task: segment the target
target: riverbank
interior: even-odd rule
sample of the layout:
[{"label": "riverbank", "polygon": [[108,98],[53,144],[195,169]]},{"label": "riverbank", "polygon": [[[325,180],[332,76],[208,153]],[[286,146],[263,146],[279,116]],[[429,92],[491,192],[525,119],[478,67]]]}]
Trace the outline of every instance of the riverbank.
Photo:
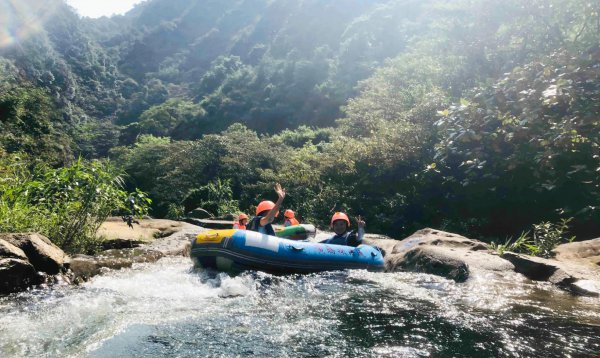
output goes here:
[{"label": "riverbank", "polygon": [[[535,281],[547,281],[573,294],[596,297],[600,295],[600,239],[561,245],[555,249],[556,259],[545,259],[507,252],[499,255],[489,249],[485,243],[455,234],[432,229],[423,229],[400,241],[377,235],[366,235],[365,242],[383,249],[387,272],[407,271],[432,274],[453,280],[458,283],[465,282],[476,273],[492,273],[499,277],[516,273]],[[98,234],[103,238],[102,245],[105,249],[96,255],[76,255],[69,257],[42,236],[35,234],[0,234],[0,286],[4,293],[19,291],[34,285],[79,284],[94,276],[110,270],[132,267],[134,263],[153,262],[167,256],[189,256],[190,242],[198,233],[208,229],[184,222],[156,219],[143,219],[129,227],[121,218],[109,218],[99,229]],[[322,238],[327,233],[320,233],[317,237]]]}]

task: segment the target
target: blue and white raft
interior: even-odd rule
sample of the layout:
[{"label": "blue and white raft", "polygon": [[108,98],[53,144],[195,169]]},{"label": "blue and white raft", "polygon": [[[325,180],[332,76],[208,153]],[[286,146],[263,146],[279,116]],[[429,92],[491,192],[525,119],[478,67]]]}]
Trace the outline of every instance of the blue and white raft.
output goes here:
[{"label": "blue and white raft", "polygon": [[306,273],[350,269],[366,269],[372,271],[384,271],[384,260],[380,251],[370,245],[361,245],[354,247],[289,240],[252,231],[230,229],[228,230],[213,230],[201,233],[192,241],[191,257],[196,267],[211,268],[221,271],[238,272],[245,270],[257,270],[272,273],[284,274],[291,273]]}]

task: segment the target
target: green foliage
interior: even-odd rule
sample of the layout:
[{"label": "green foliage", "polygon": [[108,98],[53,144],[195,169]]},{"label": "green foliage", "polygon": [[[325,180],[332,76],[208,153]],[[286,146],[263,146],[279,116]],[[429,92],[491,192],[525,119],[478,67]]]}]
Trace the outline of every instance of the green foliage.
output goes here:
[{"label": "green foliage", "polygon": [[[87,162],[80,159],[68,167],[52,169],[41,163],[35,163],[16,155],[8,155],[0,159],[0,171],[2,179],[0,185],[0,232],[24,232],[33,231],[42,233],[64,250],[70,253],[90,252],[96,249],[98,244],[95,234],[101,223],[114,211],[119,210],[130,213],[133,209],[139,214],[145,213],[149,202],[144,193],[140,192],[129,194],[122,189],[122,181],[120,175],[110,163],[97,161]],[[127,201],[130,197],[136,204],[130,207]]]},{"label": "green foliage", "polygon": [[[216,216],[239,208],[250,210],[262,199],[273,199],[272,183],[280,182],[289,190],[285,203],[305,220],[326,226],[332,211],[343,210],[367,216],[369,229],[401,237],[427,225],[485,238],[515,235],[536,222],[572,215],[573,232],[586,237],[598,230],[599,137],[598,4],[585,0],[525,0],[323,1],[242,0],[234,2],[178,1],[156,0],[142,4],[126,16],[99,20],[79,19],[59,1],[52,1],[42,30],[3,50],[0,60],[0,151],[3,155],[23,150],[57,167],[71,162],[75,151],[89,158],[110,156],[126,171],[129,191],[138,186],[152,198],[153,215],[176,218],[196,206],[207,206]],[[22,223],[36,216],[30,204],[15,199],[11,207],[20,207]],[[9,15],[18,28],[27,19],[13,6]],[[28,6],[41,11],[38,3],[26,0]]]},{"label": "green foliage", "polygon": [[493,241],[489,244],[489,248],[494,251],[499,255],[503,255],[506,252],[529,252],[525,250],[526,245],[530,245],[529,230],[528,232],[524,232],[514,241],[512,241],[512,238],[507,238],[503,244],[498,244]]},{"label": "green foliage", "polygon": [[552,250],[561,243],[571,242],[575,239],[575,235],[569,238],[563,237],[568,229],[568,224],[574,218],[562,219],[559,223],[543,222],[533,225],[533,241],[534,249],[530,249],[531,253],[537,256],[546,257],[550,257],[554,256]]},{"label": "green foliage", "polygon": [[[600,89],[597,85],[600,75],[597,62],[586,56],[577,57],[564,53],[557,53],[542,61],[536,61],[516,69],[492,88],[478,92],[468,104],[451,107],[447,113],[437,124],[441,135],[440,141],[436,146],[436,161],[444,165],[438,167],[442,174],[446,192],[455,200],[460,218],[482,216],[491,218],[490,226],[480,228],[498,233],[502,227],[522,228],[545,217],[574,216],[580,225],[595,222],[597,215],[596,208],[592,203],[598,201],[598,174],[600,149],[598,145],[600,138],[596,119],[600,113]],[[489,200],[490,195],[498,199],[502,205]],[[531,209],[531,203],[535,203],[536,210]]]},{"label": "green foliage", "polygon": [[189,101],[178,99],[170,99],[164,103],[151,107],[142,113],[139,119],[139,129],[141,134],[149,134],[160,137],[171,137],[175,139],[184,139],[198,137],[198,133],[203,131],[201,129],[193,130],[191,128],[201,126],[201,122],[205,112],[203,108]]},{"label": "green foliage", "polygon": [[71,139],[59,130],[64,126],[60,114],[51,98],[45,90],[28,84],[17,85],[12,83],[0,83],[0,146],[8,153],[23,152],[47,161],[52,164],[60,164],[72,160]]},{"label": "green foliage", "polygon": [[533,234],[532,238],[529,231],[521,234],[514,242],[508,238],[504,244],[497,244],[492,242],[489,247],[500,255],[507,251],[525,253],[534,256],[549,258],[554,256],[553,250],[560,244],[571,242],[575,240],[575,235],[568,238],[564,235],[568,231],[569,225],[573,218],[562,218],[558,223],[544,222],[533,225]]},{"label": "green foliage", "polygon": [[230,181],[218,179],[196,189],[192,189],[184,199],[183,201],[186,211],[189,211],[199,207],[213,214],[213,216],[222,216],[228,214],[239,212],[238,203],[233,197]]}]

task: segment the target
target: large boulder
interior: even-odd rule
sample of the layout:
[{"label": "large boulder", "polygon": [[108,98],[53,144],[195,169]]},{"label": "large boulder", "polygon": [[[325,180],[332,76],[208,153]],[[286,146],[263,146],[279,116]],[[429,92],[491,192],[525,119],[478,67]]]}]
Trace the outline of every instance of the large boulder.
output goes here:
[{"label": "large boulder", "polygon": [[460,282],[466,281],[473,270],[502,272],[514,270],[514,266],[509,262],[488,251],[487,245],[480,241],[467,238],[463,236],[429,228],[418,231],[406,239],[399,241],[367,236],[365,242],[382,248],[387,271],[395,271],[399,270],[428,273],[442,276]]},{"label": "large boulder", "polygon": [[45,272],[49,274],[58,274],[63,266],[64,262],[65,254],[62,250],[45,237],[36,233],[2,233],[0,236],[1,239],[17,247],[23,251],[27,257],[30,263],[34,266],[36,270]]},{"label": "large boulder", "polygon": [[35,268],[26,260],[15,258],[0,258],[0,293],[6,293],[15,292],[36,284],[41,283],[41,278],[37,273]]}]

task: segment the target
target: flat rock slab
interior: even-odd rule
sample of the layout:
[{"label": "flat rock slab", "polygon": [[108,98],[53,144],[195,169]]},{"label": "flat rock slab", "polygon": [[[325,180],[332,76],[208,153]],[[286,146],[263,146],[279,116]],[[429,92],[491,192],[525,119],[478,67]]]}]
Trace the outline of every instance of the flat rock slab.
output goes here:
[{"label": "flat rock slab", "polygon": [[208,230],[189,224],[189,226],[165,238],[158,239],[153,242],[143,246],[142,247],[161,252],[164,256],[189,256],[190,254],[192,240],[201,232]]},{"label": "flat rock slab", "polygon": [[515,271],[520,273],[533,280],[544,281],[550,282],[564,289],[580,295],[596,297],[600,296],[600,271],[595,269],[590,269],[589,265],[583,265],[575,261],[561,261],[536,257],[509,252],[505,252],[502,257],[512,262],[515,267]]},{"label": "flat rock slab", "polygon": [[157,238],[169,236],[191,225],[184,222],[162,219],[146,219],[138,220],[139,224],[134,223],[132,228],[127,225],[120,217],[111,217],[102,224],[97,232],[97,236],[102,237],[107,241],[118,240],[121,242],[126,241],[130,241],[134,242],[138,245],[141,243],[148,243]]},{"label": "flat rock slab", "polygon": [[555,259],[562,262],[574,262],[583,265],[589,265],[593,269],[600,270],[600,238],[595,239],[564,244],[558,246],[552,251],[556,254]]}]

